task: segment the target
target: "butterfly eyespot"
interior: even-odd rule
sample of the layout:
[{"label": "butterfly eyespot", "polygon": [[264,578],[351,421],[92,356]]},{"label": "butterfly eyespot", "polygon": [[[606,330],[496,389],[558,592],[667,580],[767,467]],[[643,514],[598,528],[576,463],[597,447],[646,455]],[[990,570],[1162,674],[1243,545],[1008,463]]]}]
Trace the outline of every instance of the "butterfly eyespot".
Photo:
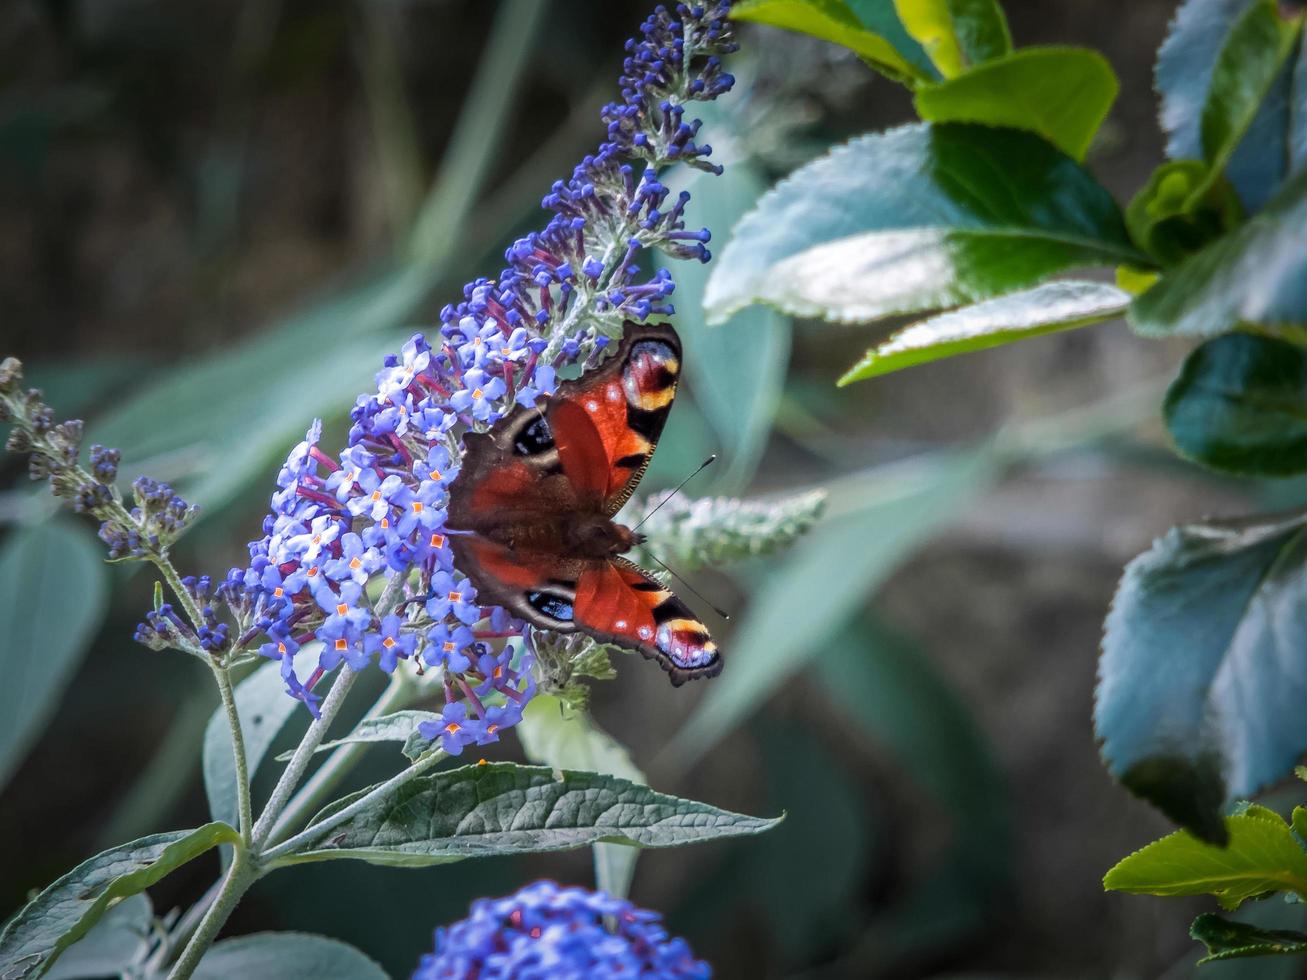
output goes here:
[{"label": "butterfly eyespot", "polygon": [[574,618],[574,611],[571,601],[565,597],[541,591],[533,591],[526,594],[527,601],[533,609],[554,620],[561,622],[571,622]]},{"label": "butterfly eyespot", "polygon": [[546,419],[542,416],[536,416],[532,422],[520,431],[514,441],[514,448],[519,454],[529,456],[551,451],[555,446],[553,433]]}]

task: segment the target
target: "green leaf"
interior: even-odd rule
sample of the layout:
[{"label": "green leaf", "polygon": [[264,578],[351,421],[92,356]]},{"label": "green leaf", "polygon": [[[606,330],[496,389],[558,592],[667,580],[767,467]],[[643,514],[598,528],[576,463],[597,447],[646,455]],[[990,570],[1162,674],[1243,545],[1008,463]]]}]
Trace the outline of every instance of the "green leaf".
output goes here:
[{"label": "green leaf", "polygon": [[1208,184],[1208,169],[1197,160],[1181,160],[1162,164],[1154,171],[1146,185],[1138,192],[1127,207],[1125,217],[1132,239],[1150,255],[1166,265],[1176,264],[1242,222],[1242,209],[1229,184],[1223,180]]},{"label": "green leaf", "polygon": [[1109,770],[1130,789],[1203,839],[1220,842],[1225,834],[1220,811],[1233,798],[1246,798],[1289,772],[1307,746],[1307,717],[1301,709],[1300,691],[1307,685],[1307,666],[1299,652],[1307,646],[1307,623],[1299,613],[1307,583],[1305,517],[1297,515],[1211,522],[1175,527],[1127,566],[1106,622],[1095,707],[1095,726]]},{"label": "green leaf", "polygon": [[994,461],[986,454],[958,454],[914,468],[896,468],[855,477],[841,487],[832,487],[829,516],[808,533],[782,561],[769,563],[769,574],[754,591],[748,610],[731,638],[726,671],[711,685],[666,753],[683,765],[691,764],[748,715],[789,677],[802,671],[810,658],[818,654],[900,562],[988,484]]},{"label": "green leaf", "polygon": [[1190,927],[1190,936],[1206,945],[1208,955],[1199,961],[1200,964],[1241,957],[1283,954],[1307,954],[1307,934],[1292,930],[1267,930],[1245,923],[1232,921],[1211,913],[1197,916]]},{"label": "green leaf", "polygon": [[1257,324],[1271,333],[1294,339],[1307,338],[1307,250],[1303,236],[1307,223],[1307,168],[1292,175],[1258,215],[1177,265],[1154,286],[1134,300],[1127,316],[1134,329],[1144,336],[1184,336],[1207,337],[1229,332],[1244,323]]},{"label": "green leaf", "polygon": [[840,386],[944,358],[1003,345],[1011,342],[1097,323],[1123,314],[1131,299],[1130,294],[1109,284],[1087,281],[1055,281],[941,314],[907,326],[867,351],[863,359],[838,380]]},{"label": "green leaf", "polygon": [[[586,712],[568,710],[561,700],[550,695],[537,694],[528,705],[516,730],[528,760],[550,766],[553,770],[577,770],[619,777],[637,785],[647,785],[647,778],[631,759],[627,749],[596,725]],[[621,844],[598,843],[593,845],[596,885],[601,890],[623,898],[628,894],[640,849]]]},{"label": "green leaf", "polygon": [[953,78],[971,67],[1007,54],[1012,47],[1004,14],[995,0],[894,0],[894,6],[907,32],[920,43],[940,73],[946,78]]},{"label": "green leaf", "polygon": [[67,949],[45,976],[47,980],[75,980],[79,978],[116,976],[126,972],[128,967],[142,958],[150,943],[153,914],[151,903],[147,895],[140,893],[126,898],[109,908],[97,924],[80,940]]},{"label": "green leaf", "polygon": [[141,471],[165,476],[208,513],[214,511],[262,471],[280,459],[302,437],[312,418],[344,410],[359,392],[369,387],[386,347],[397,339],[395,332],[422,300],[436,275],[430,269],[397,268],[347,292],[327,298],[305,312],[194,362],[174,366],[104,419],[91,426],[86,441],[121,447],[124,455],[123,479],[130,479]]},{"label": "green leaf", "polygon": [[1278,477],[1307,472],[1307,351],[1282,341],[1246,334],[1232,334],[1210,340],[1192,352],[1167,393],[1163,408],[1167,426],[1181,454],[1212,468],[1241,475]]},{"label": "green leaf", "polygon": [[[676,283],[677,328],[685,345],[685,372],[696,399],[716,434],[725,456],[723,472],[713,474],[714,486],[729,491],[749,484],[765,447],[782,390],[790,350],[791,328],[788,319],[762,306],[738,312],[721,330],[707,328],[703,313],[703,298],[710,266],[668,259],[659,253],[656,264],[673,272]],[[737,161],[720,178],[697,171],[687,187],[692,195],[686,219],[689,224],[724,230],[733,226],[757,201],[767,188],[754,168],[745,161]],[[706,111],[699,112],[711,132],[730,134],[726,113]],[[675,191],[681,183],[669,181]]]},{"label": "green leaf", "polygon": [[59,518],[42,524],[18,527],[8,536],[0,553],[0,646],[0,788],[9,779],[44,728],[103,617],[107,598],[107,577],[101,551],[89,533]]},{"label": "green leaf", "polygon": [[603,841],[646,847],[665,847],[760,833],[776,825],[780,820],[750,817],[655,792],[624,779],[591,773],[564,771],[559,779],[551,769],[502,763],[470,766],[411,779],[390,796],[333,829],[317,849],[288,858],[288,863],[354,857],[378,865],[420,867],[475,857],[575,849]]},{"label": "green leaf", "polygon": [[[332,750],[342,745],[357,743],[370,743],[394,741],[407,743],[416,732],[419,725],[424,722],[440,720],[442,716],[435,712],[414,709],[397,711],[376,717],[362,719],[346,736],[322,743],[315,751],[320,752]],[[287,761],[293,756],[293,749],[276,756],[277,761]]]},{"label": "green leaf", "polygon": [[[1219,56],[1237,22],[1261,0],[1187,0],[1179,9],[1167,38],[1159,51],[1155,83],[1161,99],[1160,122],[1168,136],[1167,155],[1173,160],[1194,160],[1205,158],[1202,134],[1204,111],[1213,90],[1213,78]],[[1303,89],[1287,65],[1273,84],[1246,133],[1229,158],[1224,170],[1245,210],[1253,213],[1262,207],[1286,175],[1291,154],[1289,142],[1291,89]]]},{"label": "green leaf", "polygon": [[24,980],[41,976],[64,950],[88,933],[114,902],[144,891],[172,871],[220,843],[237,843],[240,837],[232,827],[213,822],[195,830],[153,835],[106,851],[86,861],[50,885],[15,915],[0,934],[0,977],[4,980]]},{"label": "green leaf", "polygon": [[[1208,93],[1202,112],[1200,133],[1204,159],[1209,165],[1209,182],[1222,175],[1235,149],[1244,138],[1286,63],[1301,32],[1303,13],[1282,16],[1276,0],[1260,0],[1247,9],[1233,25],[1216,60]],[[1207,188],[1201,184],[1194,196],[1200,196]]]},{"label": "green leaf", "polygon": [[1147,263],[1129,242],[1121,215],[1111,196],[1077,163],[1032,133],[947,122],[910,126],[857,139],[804,166],[768,192],[739,224],[715,265],[704,298],[711,322],[719,322],[750,303],[765,302],[791,313],[845,322],[972,302],[1028,287],[1070,266]]},{"label": "green leaf", "polygon": [[904,57],[888,39],[877,32],[868,29],[843,0],[743,0],[732,7],[732,19],[759,23],[804,34],[835,43],[854,52],[869,65],[892,79],[909,84],[932,79],[933,74]]},{"label": "green leaf", "polygon": [[[261,665],[235,688],[235,699],[244,737],[247,770],[251,781],[280,731],[302,703],[286,694],[280,662],[270,661]],[[236,825],[238,816],[234,755],[229,727],[224,709],[220,705],[210,718],[205,731],[202,754],[205,789],[213,819]],[[295,655],[298,662],[316,661],[319,644],[308,644]]]},{"label": "green leaf", "polygon": [[306,933],[284,932],[264,932],[218,942],[205,954],[193,976],[197,980],[355,980],[388,980],[386,972],[373,960],[357,948],[335,939]]},{"label": "green leaf", "polygon": [[1175,832],[1124,858],[1105,875],[1104,887],[1111,890],[1167,896],[1213,894],[1225,910],[1237,908],[1243,901],[1274,891],[1290,891],[1307,898],[1307,853],[1295,840],[1286,821],[1275,812],[1253,804],[1245,812],[1223,818],[1228,842],[1224,847],[1209,843],[1184,830]]},{"label": "green leaf", "polygon": [[918,88],[913,100],[921,119],[933,122],[971,122],[1027,130],[1040,135],[1074,159],[1081,161],[1114,101],[1120,85],[1108,61],[1094,50],[1070,47],[1030,47],[1008,54],[947,81]]}]

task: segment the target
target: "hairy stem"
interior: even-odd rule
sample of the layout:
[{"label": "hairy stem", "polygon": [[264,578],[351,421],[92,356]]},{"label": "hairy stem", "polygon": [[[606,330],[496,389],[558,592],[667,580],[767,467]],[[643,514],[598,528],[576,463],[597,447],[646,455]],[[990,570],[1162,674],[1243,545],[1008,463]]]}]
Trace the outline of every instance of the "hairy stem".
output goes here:
[{"label": "hairy stem", "polygon": [[[341,746],[333,751],[326,761],[291,799],[284,811],[276,821],[266,843],[275,846],[321,807],[326,797],[357,764],[372,744],[355,742]],[[408,701],[411,688],[397,671],[386,689],[365,715],[365,719],[375,718],[389,713],[405,705]]]},{"label": "hairy stem", "polygon": [[260,876],[258,867],[244,847],[236,847],[231,866],[223,880],[221,888],[168,976],[168,980],[189,980],[243,895]]},{"label": "hairy stem", "polygon": [[282,774],[268,802],[253,829],[252,842],[255,849],[261,848],[268,837],[277,819],[302,777],[358,675],[347,665],[342,665],[340,673],[322,704],[319,716],[309,727]]},{"label": "hairy stem", "polygon": [[213,665],[213,673],[218,684],[224,710],[229,726],[232,739],[235,768],[239,824],[239,831],[247,848],[252,843],[253,823],[250,783],[242,727],[238,714],[228,668]]}]

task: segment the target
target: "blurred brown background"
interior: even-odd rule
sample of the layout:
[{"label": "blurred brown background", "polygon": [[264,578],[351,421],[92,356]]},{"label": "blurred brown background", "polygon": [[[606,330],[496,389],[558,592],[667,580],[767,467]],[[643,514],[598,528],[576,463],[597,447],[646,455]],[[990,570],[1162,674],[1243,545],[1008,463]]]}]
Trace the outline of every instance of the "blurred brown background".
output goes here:
[{"label": "blurred brown background", "polygon": [[[655,759],[702,691],[676,690],[632,660],[596,692],[596,715],[662,788],[747,812],[792,814],[774,838],[644,854],[632,897],[660,910],[725,977],[1187,977],[1198,954],[1186,924],[1206,904],[1103,894],[1099,880],[1111,863],[1170,828],[1106,777],[1089,722],[1100,625],[1122,564],[1175,521],[1280,499],[1294,490],[1219,482],[1169,459],[1152,419],[1160,385],[1184,349],[1137,340],[1120,323],[1027,342],[836,391],[830,383],[867,344],[871,330],[799,323],[777,428],[755,481],[759,488],[819,482],[846,469],[981,441],[1003,426],[1056,415],[1070,426],[1082,407],[1143,388],[1137,420],[1107,442],[1022,464],[877,592],[861,628],[883,631],[942,704],[938,721],[909,720],[890,749],[850,721],[811,678],[793,679],[752,721],[688,771]],[[446,150],[501,5],[483,0],[311,2],[110,0],[14,0],[0,7],[0,286],[5,309],[1,352],[22,356],[56,404],[95,418],[134,386],[271,329],[314,297],[356,284],[400,248]],[[91,852],[134,835],[197,824],[207,818],[194,747],[215,700],[201,671],[131,643],[132,626],[149,605],[149,576],[115,568],[112,605],[50,728],[0,796],[0,916]],[[538,220],[538,197],[601,137],[596,105],[611,94],[622,43],[647,12],[647,1],[552,0],[531,33],[510,114],[457,241],[441,255],[435,286],[406,322],[428,324],[468,277],[497,272],[503,245]],[[256,887],[227,930],[304,929],[346,938],[405,976],[439,924],[459,916],[474,895],[505,893],[533,875],[589,883],[588,857],[579,853],[519,862],[495,860],[410,872],[332,863],[283,872]],[[760,155],[771,180],[839,138],[911,120],[908,98],[832,48],[772,31],[744,31],[745,53],[759,54],[751,103],[783,138]],[[1122,93],[1089,165],[1124,202],[1161,157],[1150,70],[1174,3],[1008,0],[1015,42],[1098,46],[1121,75]],[[956,850],[960,821],[924,789],[913,747],[938,735],[946,727],[993,764],[973,786],[996,830]],[[179,550],[182,567],[222,575],[257,533],[272,471],[263,463],[259,477],[213,512]],[[157,911],[194,899],[216,870],[205,859],[153,890]],[[5,460],[2,515],[13,521],[30,504],[19,468]],[[1290,976],[1291,963],[1203,968],[1206,977]],[[377,749],[373,777],[394,763]]]}]

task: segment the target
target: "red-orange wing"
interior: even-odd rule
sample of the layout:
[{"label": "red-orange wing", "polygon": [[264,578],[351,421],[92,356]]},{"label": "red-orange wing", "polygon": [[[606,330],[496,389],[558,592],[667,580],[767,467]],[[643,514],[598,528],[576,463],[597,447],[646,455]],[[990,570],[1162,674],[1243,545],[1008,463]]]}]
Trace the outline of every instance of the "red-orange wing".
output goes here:
[{"label": "red-orange wing", "polygon": [[614,515],[633,493],[650,460],[672,404],[680,374],[681,342],[670,324],[637,324],[628,320],[618,351],[597,369],[559,386],[546,411],[562,468],[581,498],[600,497],[605,514]]}]

